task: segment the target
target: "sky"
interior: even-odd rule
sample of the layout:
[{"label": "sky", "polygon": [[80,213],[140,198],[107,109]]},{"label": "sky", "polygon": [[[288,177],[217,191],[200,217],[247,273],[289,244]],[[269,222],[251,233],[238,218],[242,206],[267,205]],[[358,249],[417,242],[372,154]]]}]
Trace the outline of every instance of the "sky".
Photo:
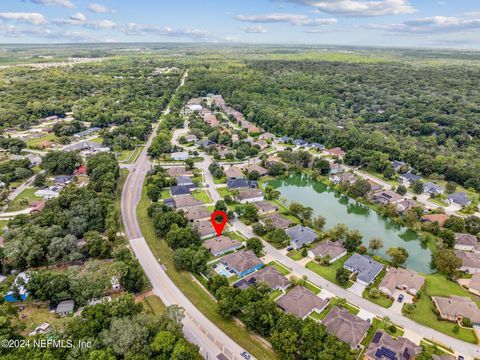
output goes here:
[{"label": "sky", "polygon": [[42,43],[149,42],[242,43],[352,45],[360,46],[480,48],[480,0],[249,0],[97,0],[93,1],[83,0],[0,0],[0,43]]}]

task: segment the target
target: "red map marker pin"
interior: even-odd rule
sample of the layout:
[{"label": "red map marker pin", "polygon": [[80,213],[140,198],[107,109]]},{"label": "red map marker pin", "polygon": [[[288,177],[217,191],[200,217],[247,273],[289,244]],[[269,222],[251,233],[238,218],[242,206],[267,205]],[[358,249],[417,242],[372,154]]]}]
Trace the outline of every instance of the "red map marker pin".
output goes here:
[{"label": "red map marker pin", "polygon": [[[228,216],[225,212],[220,210],[217,210],[212,213],[211,218],[211,222],[217,234],[217,236],[220,236],[228,220]],[[216,221],[220,216],[222,219],[220,223]]]}]

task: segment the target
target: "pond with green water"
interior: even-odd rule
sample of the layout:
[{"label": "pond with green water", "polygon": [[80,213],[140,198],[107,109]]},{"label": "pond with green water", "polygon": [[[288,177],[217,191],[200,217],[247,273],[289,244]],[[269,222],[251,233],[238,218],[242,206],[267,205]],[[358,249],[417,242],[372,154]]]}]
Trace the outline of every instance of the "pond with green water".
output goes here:
[{"label": "pond with green water", "polygon": [[429,248],[422,245],[416,232],[398,225],[390,219],[379,214],[367,206],[341,194],[310,176],[303,174],[294,174],[289,176],[268,182],[269,185],[279,190],[281,194],[280,199],[286,200],[287,204],[294,201],[313,208],[314,216],[322,215],[326,220],[325,229],[328,229],[339,223],[347,225],[349,229],[355,229],[360,231],[363,237],[363,242],[367,247],[370,240],[375,237],[382,239],[384,248],[377,250],[377,254],[386,259],[390,259],[386,252],[390,247],[404,247],[410,255],[405,266],[412,270],[423,273],[432,273],[431,264],[431,252]]}]

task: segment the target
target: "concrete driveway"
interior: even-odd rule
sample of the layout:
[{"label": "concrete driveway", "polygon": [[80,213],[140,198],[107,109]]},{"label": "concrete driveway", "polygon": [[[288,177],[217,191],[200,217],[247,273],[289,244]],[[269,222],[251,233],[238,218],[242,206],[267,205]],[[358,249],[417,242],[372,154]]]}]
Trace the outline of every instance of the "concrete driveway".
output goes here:
[{"label": "concrete driveway", "polygon": [[357,282],[356,282],[347,290],[349,291],[361,297],[362,297],[363,291],[365,290],[366,286]]},{"label": "concrete driveway", "polygon": [[[404,291],[400,290],[397,289],[393,294],[394,301],[389,309],[393,312],[400,314],[402,314],[402,309],[404,304],[407,303],[413,303],[413,298],[411,295]],[[404,298],[402,302],[398,302],[398,298],[400,294],[404,294]]]}]

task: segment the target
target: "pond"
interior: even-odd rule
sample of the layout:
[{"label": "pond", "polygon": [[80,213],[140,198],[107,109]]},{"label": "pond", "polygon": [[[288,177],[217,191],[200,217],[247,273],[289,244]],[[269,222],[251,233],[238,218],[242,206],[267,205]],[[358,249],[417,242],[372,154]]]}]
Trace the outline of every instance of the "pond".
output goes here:
[{"label": "pond", "polygon": [[432,273],[431,264],[431,252],[429,248],[423,247],[416,232],[398,225],[388,218],[382,216],[367,206],[347,197],[309,176],[304,174],[294,174],[287,177],[271,181],[267,184],[281,191],[280,199],[284,199],[289,203],[293,201],[312,207],[314,216],[322,215],[326,220],[325,230],[341,223],[347,225],[349,229],[355,229],[360,231],[363,237],[363,243],[367,246],[371,238],[376,237],[383,240],[383,248],[377,250],[377,254],[386,259],[390,259],[386,252],[390,247],[404,247],[410,255],[405,266],[412,270],[423,273]]}]

